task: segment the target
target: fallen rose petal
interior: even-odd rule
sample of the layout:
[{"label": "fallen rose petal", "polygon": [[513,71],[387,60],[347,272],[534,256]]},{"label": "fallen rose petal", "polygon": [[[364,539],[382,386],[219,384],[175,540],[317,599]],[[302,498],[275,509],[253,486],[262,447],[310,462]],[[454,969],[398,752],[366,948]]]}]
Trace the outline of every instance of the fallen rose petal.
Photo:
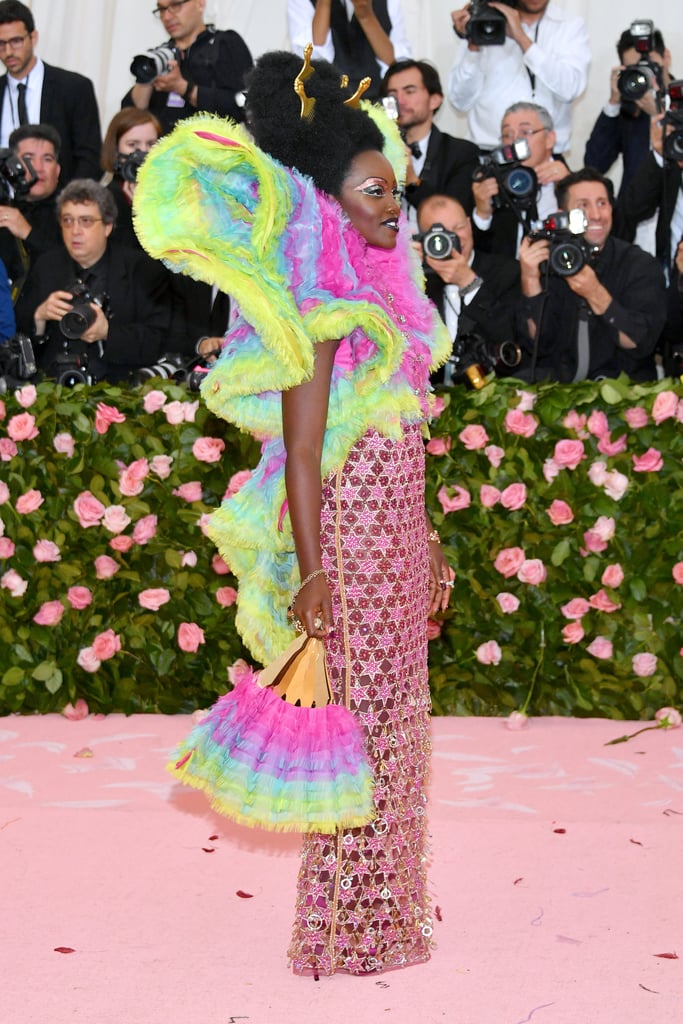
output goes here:
[{"label": "fallen rose petal", "polygon": [[91,748],[87,747],[83,747],[72,756],[79,758],[93,758],[94,754]]},{"label": "fallen rose petal", "polygon": [[78,721],[87,717],[89,713],[89,709],[86,701],[82,698],[78,698],[74,704],[68,703],[62,710],[62,714],[67,720],[74,721]]},{"label": "fallen rose petal", "polygon": [[241,898],[246,899],[253,898],[254,894],[248,893],[242,890],[237,890],[236,895]]},{"label": "fallen rose petal", "polygon": [[677,952],[671,952],[669,953],[652,954],[654,956],[659,958],[672,959],[679,959]]},{"label": "fallen rose petal", "polygon": [[211,853],[215,852],[215,848],[211,847],[212,848],[203,847],[202,850],[204,852]]},{"label": "fallen rose petal", "polygon": [[70,947],[61,946],[59,947],[55,947],[53,951],[65,954],[75,953],[76,949]]}]

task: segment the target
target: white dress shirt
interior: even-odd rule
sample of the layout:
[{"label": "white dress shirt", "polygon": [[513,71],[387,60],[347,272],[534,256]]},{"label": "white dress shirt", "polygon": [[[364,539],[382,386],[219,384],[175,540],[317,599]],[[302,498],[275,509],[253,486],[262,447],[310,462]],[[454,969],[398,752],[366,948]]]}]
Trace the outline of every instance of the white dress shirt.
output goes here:
[{"label": "white dress shirt", "polygon": [[38,57],[34,66],[25,78],[17,80],[7,74],[4,93],[0,126],[0,147],[7,148],[9,137],[13,130],[19,126],[18,103],[18,85],[22,82],[27,85],[25,96],[28,120],[28,124],[36,124],[40,123],[41,98],[44,74],[44,65]]},{"label": "white dress shirt", "polygon": [[[304,46],[312,40],[312,23],[315,10],[310,0],[287,0],[287,9],[290,43],[292,51],[303,57]],[[388,12],[392,25],[389,37],[394,49],[395,60],[411,57],[412,51],[406,34],[400,0],[388,0]],[[334,62],[334,47],[330,30],[324,44],[320,46],[314,46],[312,58],[321,59]],[[344,0],[350,22],[354,13],[353,0]],[[387,65],[378,60],[382,76],[387,71]]]}]

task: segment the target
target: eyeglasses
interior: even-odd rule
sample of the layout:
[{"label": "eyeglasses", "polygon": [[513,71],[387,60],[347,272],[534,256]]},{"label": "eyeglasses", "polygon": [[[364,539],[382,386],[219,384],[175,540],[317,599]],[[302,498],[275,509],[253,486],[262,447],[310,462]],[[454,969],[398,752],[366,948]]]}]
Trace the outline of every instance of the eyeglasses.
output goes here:
[{"label": "eyeglasses", "polygon": [[506,145],[513,143],[521,139],[533,137],[532,136],[541,132],[548,131],[544,126],[538,129],[525,128],[521,129],[516,133],[509,132],[501,134],[501,142]]},{"label": "eyeglasses", "polygon": [[89,230],[96,222],[100,222],[104,219],[89,215],[77,216],[64,215],[60,219],[60,226],[67,229],[72,229],[75,225]]},{"label": "eyeglasses", "polygon": [[154,16],[160,19],[167,13],[170,11],[172,14],[176,14],[182,6],[189,2],[189,0],[174,0],[164,6],[158,6],[153,8],[152,12]]},{"label": "eyeglasses", "polygon": [[22,36],[16,36],[6,40],[0,40],[0,52],[3,52],[7,49],[19,49],[27,38],[29,38],[29,34]]}]

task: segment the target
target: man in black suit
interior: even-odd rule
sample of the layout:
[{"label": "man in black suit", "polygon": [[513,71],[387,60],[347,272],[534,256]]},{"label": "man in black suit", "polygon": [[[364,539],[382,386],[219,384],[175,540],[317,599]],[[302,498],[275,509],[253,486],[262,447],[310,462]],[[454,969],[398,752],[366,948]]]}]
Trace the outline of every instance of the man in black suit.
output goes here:
[{"label": "man in black suit", "polygon": [[433,384],[463,383],[467,378],[475,387],[483,385],[483,376],[493,370],[500,376],[512,376],[520,354],[513,341],[515,310],[520,298],[519,267],[515,260],[474,250],[472,224],[461,204],[449,196],[436,193],[421,204],[418,213],[418,224],[421,233],[428,232],[436,225],[453,234],[453,248],[446,258],[433,258],[424,253],[427,294],[435,304],[453,339],[453,347],[450,359],[433,377]]},{"label": "man in black suit", "polygon": [[18,0],[0,0],[0,58],[8,73],[0,77],[0,146],[5,147],[12,131],[21,125],[43,123],[53,125],[61,139],[61,180],[64,184],[75,177],[99,177],[101,137],[98,109],[92,82],[82,75],[46,64],[33,53],[38,39],[31,10]]},{"label": "man in black suit", "polygon": [[443,93],[437,70],[426,61],[400,60],[389,66],[382,83],[382,97],[393,97],[397,105],[398,117],[397,122],[408,148],[408,156],[405,199],[407,216],[414,225],[417,221],[417,207],[429,196],[438,193],[453,196],[469,213],[472,208],[472,174],[478,163],[478,148],[472,143],[441,132],[432,122],[443,101]]},{"label": "man in black suit", "polygon": [[[16,307],[18,329],[36,338],[36,356],[39,368],[59,381],[66,366],[80,366],[84,376],[116,382],[127,379],[132,371],[155,363],[165,346],[170,320],[170,307],[165,269],[140,251],[120,247],[109,241],[116,215],[115,200],[106,188],[91,180],[77,178],[63,190],[57,201],[57,211],[64,244],[43,254],[34,265]],[[74,337],[66,337],[62,319],[74,309],[75,301],[83,303],[89,324]],[[73,287],[78,284],[84,286],[91,298],[75,299]]]}]

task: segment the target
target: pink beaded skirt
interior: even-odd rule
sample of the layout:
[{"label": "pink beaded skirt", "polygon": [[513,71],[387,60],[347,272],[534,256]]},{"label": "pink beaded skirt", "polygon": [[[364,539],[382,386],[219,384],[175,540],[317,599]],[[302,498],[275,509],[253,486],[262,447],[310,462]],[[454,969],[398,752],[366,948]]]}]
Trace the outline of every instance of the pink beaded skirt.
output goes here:
[{"label": "pink beaded skirt", "polygon": [[342,471],[324,483],[322,521],[323,560],[335,603],[335,634],[324,643],[335,701],[346,704],[362,723],[374,772],[376,817],[366,827],[305,836],[297,890],[295,923],[289,954],[294,971],[331,974],[339,970],[360,974],[422,962],[429,958],[432,930],[425,878],[425,792],[430,756],[430,701],[427,666],[428,551],[424,499],[424,451],[420,428],[409,427],[400,443],[369,431],[351,451]]}]

